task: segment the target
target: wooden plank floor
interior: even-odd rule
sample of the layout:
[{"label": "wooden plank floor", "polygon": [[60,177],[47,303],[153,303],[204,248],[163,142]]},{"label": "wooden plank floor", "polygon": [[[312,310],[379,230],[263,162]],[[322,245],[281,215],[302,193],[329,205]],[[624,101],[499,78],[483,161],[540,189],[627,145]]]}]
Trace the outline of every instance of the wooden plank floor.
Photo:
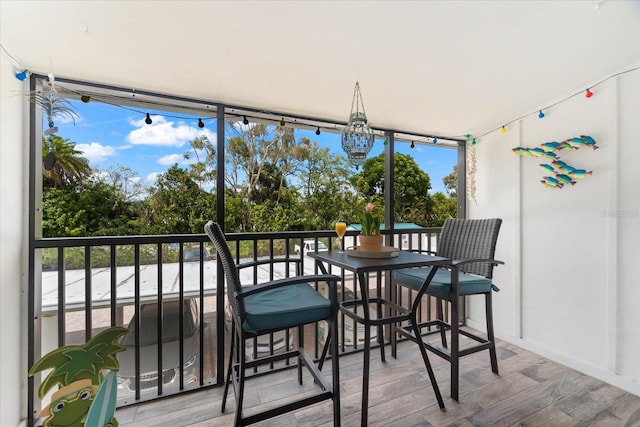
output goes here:
[{"label": "wooden plank floor", "polygon": [[[382,363],[378,349],[372,350],[369,402],[369,426],[640,426],[640,397],[634,395],[507,343],[498,342],[499,376],[491,372],[487,351],[462,358],[459,404],[450,398],[449,363],[429,353],[445,401],[446,411],[439,410],[417,346],[409,341],[399,344],[397,359],[391,358],[387,348],[387,361]],[[220,413],[222,387],[207,390],[118,410],[116,415],[121,426],[187,426],[196,427],[233,425],[235,401],[231,390],[225,414]],[[306,377],[304,387],[297,386],[295,369],[249,380],[246,387],[245,414],[251,414],[253,409],[273,406],[286,397],[315,390],[310,377]],[[360,426],[362,354],[358,353],[340,358],[342,425],[347,426]],[[331,402],[324,402],[319,404],[257,424],[261,426],[332,426]]]}]

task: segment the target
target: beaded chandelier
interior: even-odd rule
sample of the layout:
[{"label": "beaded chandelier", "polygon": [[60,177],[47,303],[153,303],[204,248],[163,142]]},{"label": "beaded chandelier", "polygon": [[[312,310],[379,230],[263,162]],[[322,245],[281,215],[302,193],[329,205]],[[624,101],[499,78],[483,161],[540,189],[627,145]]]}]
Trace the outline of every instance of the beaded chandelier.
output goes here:
[{"label": "beaded chandelier", "polygon": [[367,125],[367,119],[360,89],[359,82],[356,82],[353,95],[351,110],[347,126],[343,129],[341,140],[343,149],[346,153],[350,162],[358,169],[360,165],[364,164],[367,155],[373,147],[375,136],[373,130]]}]

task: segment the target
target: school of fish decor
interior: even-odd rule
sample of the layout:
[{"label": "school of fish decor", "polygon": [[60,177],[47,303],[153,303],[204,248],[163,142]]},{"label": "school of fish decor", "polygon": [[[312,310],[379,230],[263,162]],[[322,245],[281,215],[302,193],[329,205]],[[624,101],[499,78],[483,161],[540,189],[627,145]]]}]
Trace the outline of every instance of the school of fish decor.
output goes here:
[{"label": "school of fish decor", "polygon": [[558,152],[565,150],[569,151],[574,149],[589,148],[595,150],[599,148],[592,137],[585,135],[578,137],[571,138],[561,142],[554,141],[544,143],[539,146],[534,148],[518,147],[511,149],[515,154],[523,156],[542,158],[548,163],[541,163],[540,166],[547,175],[540,181],[546,188],[552,188],[561,189],[568,184],[575,185],[577,180],[592,175],[592,171],[577,168],[568,164],[560,159]]}]

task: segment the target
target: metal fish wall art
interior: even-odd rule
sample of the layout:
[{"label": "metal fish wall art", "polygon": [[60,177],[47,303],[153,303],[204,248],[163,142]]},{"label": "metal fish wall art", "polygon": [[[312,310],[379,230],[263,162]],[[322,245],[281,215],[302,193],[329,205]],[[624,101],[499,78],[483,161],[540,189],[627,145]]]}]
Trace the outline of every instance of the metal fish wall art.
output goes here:
[{"label": "metal fish wall art", "polygon": [[545,176],[541,182],[542,183],[547,187],[554,188],[562,188],[564,184],[563,184],[557,180],[557,179],[550,176]]},{"label": "metal fish wall art", "polygon": [[590,148],[595,151],[599,148],[593,137],[586,135],[581,135],[578,137],[570,138],[561,142],[555,141],[546,142],[537,147],[532,148],[526,147],[518,147],[512,148],[512,153],[525,157],[535,157],[548,159],[552,163],[541,163],[540,166],[545,174],[553,174],[553,176],[547,175],[540,181],[545,187],[550,188],[562,189],[566,184],[575,185],[577,180],[592,175],[594,171],[588,171],[585,169],[579,169],[568,164],[560,159],[557,153],[563,150],[568,151],[583,148]]}]

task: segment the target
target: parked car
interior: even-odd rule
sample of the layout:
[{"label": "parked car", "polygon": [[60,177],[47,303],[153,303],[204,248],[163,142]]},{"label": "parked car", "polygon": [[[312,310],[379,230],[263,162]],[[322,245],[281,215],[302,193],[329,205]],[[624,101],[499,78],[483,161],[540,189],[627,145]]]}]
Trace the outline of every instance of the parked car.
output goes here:
[{"label": "parked car", "polygon": [[[316,251],[316,242],[313,240],[305,240],[302,245],[302,249],[305,256],[310,251]],[[318,240],[317,245],[317,251],[320,252],[324,251],[328,251],[326,244]],[[294,249],[295,253],[299,255],[301,252],[301,248],[299,244],[295,244]]]},{"label": "parked car", "polygon": [[[187,262],[199,261],[200,259],[200,249],[198,248],[189,248],[185,250],[184,255],[184,261]],[[203,260],[206,261],[210,260],[211,258],[209,251],[205,248],[204,250],[203,248]]]},{"label": "parked car", "polygon": [[[140,339],[139,356],[140,362],[140,396],[157,396],[158,372],[157,360],[158,348],[158,328],[157,303],[143,303],[138,312],[140,319]],[[163,307],[162,371],[163,393],[170,393],[178,390],[180,369],[180,337],[179,328],[180,322],[179,301],[166,301]],[[184,386],[198,381],[200,338],[199,309],[195,299],[185,299],[183,309],[183,339],[184,355],[182,369],[184,373]],[[128,326],[129,332],[123,338],[121,343],[126,350],[117,354],[120,369],[117,374],[118,390],[118,401],[128,403],[135,397],[135,339],[136,319],[135,314]]]}]

